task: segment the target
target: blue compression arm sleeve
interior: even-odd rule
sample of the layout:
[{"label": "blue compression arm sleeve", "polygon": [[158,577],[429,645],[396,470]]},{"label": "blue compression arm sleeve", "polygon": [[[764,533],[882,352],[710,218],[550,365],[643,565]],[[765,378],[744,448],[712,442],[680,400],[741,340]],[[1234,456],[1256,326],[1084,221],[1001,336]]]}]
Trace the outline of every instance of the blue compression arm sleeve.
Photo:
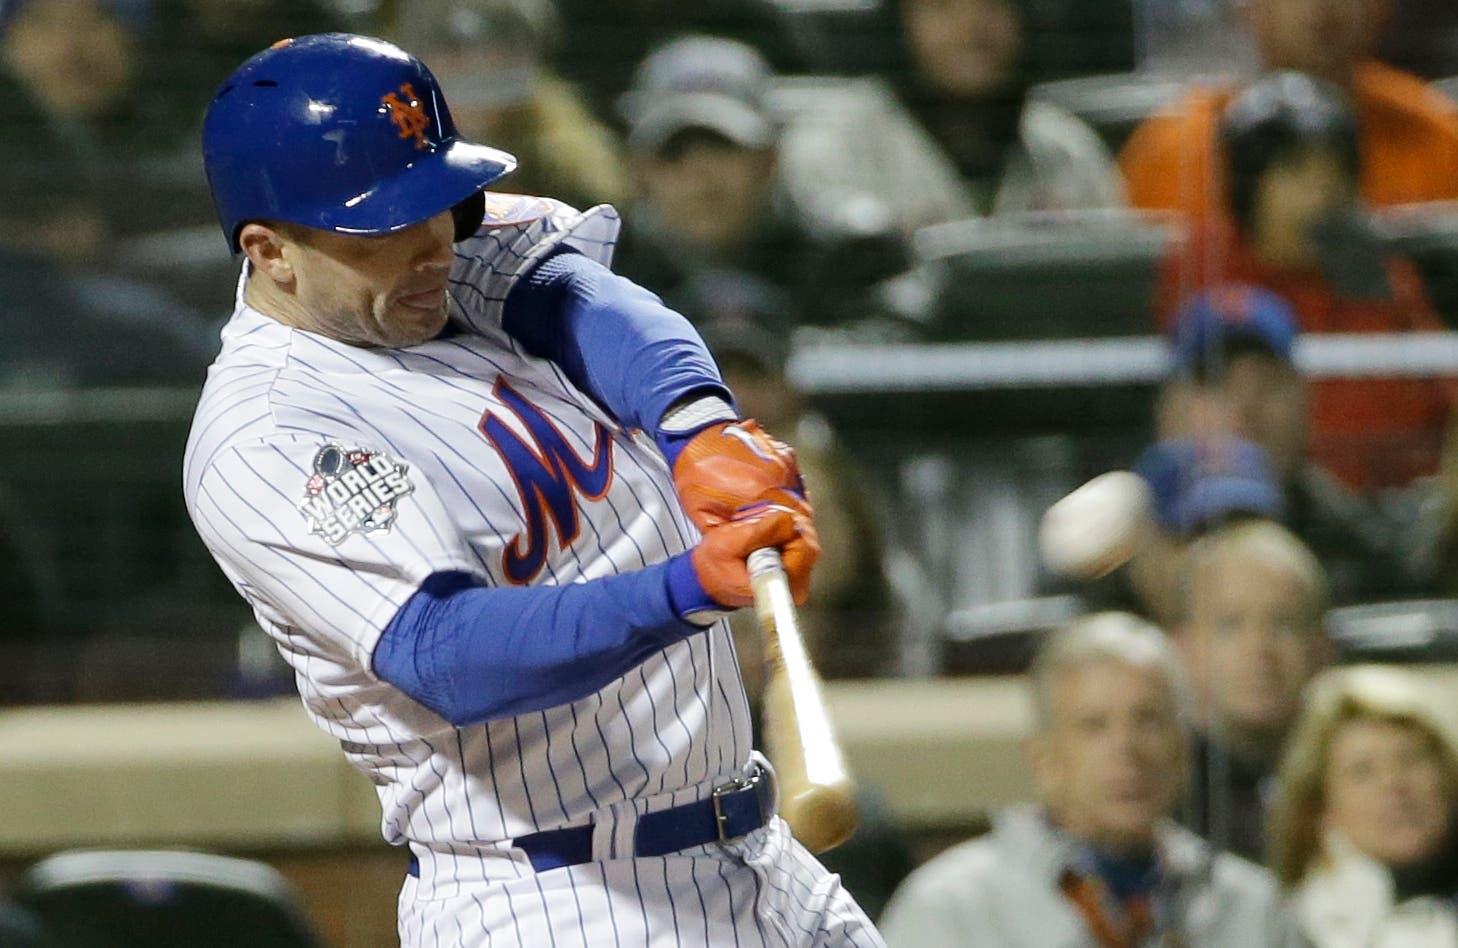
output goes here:
[{"label": "blue compression arm sleeve", "polygon": [[712,606],[694,574],[688,553],[634,572],[566,586],[486,588],[476,576],[456,571],[432,574],[398,612],[377,643],[371,660],[374,673],[458,727],[541,710],[589,696],[664,647],[704,629],[679,617]]},{"label": "blue compression arm sleeve", "polygon": [[702,340],[687,319],[665,306],[658,297],[579,253],[566,250],[546,259],[512,288],[503,307],[503,328],[533,355],[556,362],[575,386],[592,397],[624,425],[656,434],[659,422],[670,407],[688,395],[717,394],[732,403],[732,398]]}]

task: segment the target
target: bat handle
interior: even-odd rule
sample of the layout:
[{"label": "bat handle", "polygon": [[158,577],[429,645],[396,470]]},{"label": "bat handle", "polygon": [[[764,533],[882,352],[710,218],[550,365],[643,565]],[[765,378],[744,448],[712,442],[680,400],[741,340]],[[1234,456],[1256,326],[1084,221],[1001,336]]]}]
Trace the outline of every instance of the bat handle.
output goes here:
[{"label": "bat handle", "polygon": [[779,551],[771,546],[752,551],[747,559],[747,568],[752,580],[773,575],[777,573],[784,575],[783,561]]},{"label": "bat handle", "polygon": [[764,658],[767,665],[779,663],[782,659],[781,644],[781,632],[786,624],[786,613],[794,608],[782,557],[778,549],[771,547],[752,550],[746,562],[754,598],[755,613],[760,625],[765,653]]}]

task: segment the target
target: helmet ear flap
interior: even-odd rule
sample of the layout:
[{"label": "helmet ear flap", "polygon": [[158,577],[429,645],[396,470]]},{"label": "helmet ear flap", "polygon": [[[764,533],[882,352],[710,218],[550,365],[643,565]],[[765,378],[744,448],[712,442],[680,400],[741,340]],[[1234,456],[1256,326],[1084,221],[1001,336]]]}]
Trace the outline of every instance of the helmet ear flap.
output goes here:
[{"label": "helmet ear flap", "polygon": [[469,197],[453,205],[451,209],[455,228],[454,240],[458,242],[466,240],[474,235],[484,220],[485,210],[484,191],[477,191]]}]

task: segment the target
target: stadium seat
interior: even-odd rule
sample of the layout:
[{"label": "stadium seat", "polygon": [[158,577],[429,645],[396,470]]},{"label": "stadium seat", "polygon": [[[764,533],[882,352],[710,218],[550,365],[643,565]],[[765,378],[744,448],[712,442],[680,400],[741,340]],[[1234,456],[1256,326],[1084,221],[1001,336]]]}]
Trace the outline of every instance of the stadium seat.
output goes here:
[{"label": "stadium seat", "polygon": [[15,894],[17,903],[33,912],[63,948],[163,948],[205,946],[212,948],[309,948],[318,944],[298,900],[288,883],[274,869],[256,862],[199,853],[156,851],[79,851],[55,855],[33,866],[23,877]]},{"label": "stadium seat", "polygon": [[1140,123],[1177,100],[1187,86],[1185,80],[1138,73],[1121,73],[1073,78],[1040,83],[1030,92],[1034,98],[1053,103],[1078,116],[1095,129],[1111,150],[1117,152]]},{"label": "stadium seat", "polygon": [[1413,600],[1357,605],[1330,610],[1325,619],[1328,633],[1344,662],[1377,662],[1422,663],[1458,661],[1458,600]]},{"label": "stadium seat", "polygon": [[943,273],[934,337],[948,340],[992,340],[1109,337],[1146,335],[1155,324],[1154,305],[1160,269],[1178,232],[1158,216],[1126,211],[1092,211],[1075,213],[1035,214],[968,220],[930,227],[917,234],[917,256]]}]

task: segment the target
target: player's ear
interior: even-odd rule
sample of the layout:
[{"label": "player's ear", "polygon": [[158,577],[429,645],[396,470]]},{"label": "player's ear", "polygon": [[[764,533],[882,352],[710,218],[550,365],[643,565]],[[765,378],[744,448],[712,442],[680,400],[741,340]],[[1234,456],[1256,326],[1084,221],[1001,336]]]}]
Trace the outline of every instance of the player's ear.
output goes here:
[{"label": "player's ear", "polygon": [[240,247],[255,270],[282,285],[291,285],[295,278],[292,266],[284,250],[291,240],[282,230],[261,222],[249,222],[243,226],[239,234]]}]

